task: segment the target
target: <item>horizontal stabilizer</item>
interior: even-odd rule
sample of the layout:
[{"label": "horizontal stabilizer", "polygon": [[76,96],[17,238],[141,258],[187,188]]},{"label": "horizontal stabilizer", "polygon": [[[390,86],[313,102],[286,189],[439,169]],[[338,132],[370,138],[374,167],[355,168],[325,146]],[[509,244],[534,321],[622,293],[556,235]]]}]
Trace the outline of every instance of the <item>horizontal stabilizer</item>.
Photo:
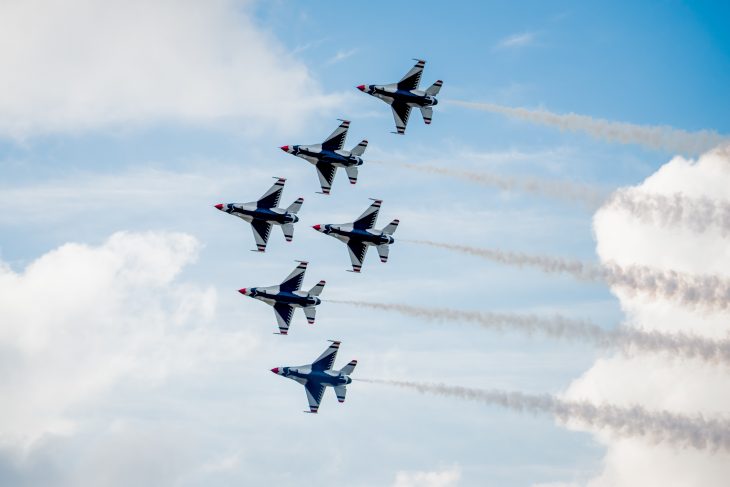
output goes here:
[{"label": "horizontal stabilizer", "polygon": [[352,149],[351,154],[355,156],[362,156],[366,149],[368,144],[368,140],[363,140],[356,146]]},{"label": "horizontal stabilizer", "polygon": [[345,170],[348,176],[349,180],[351,184],[356,184],[358,175],[358,168],[355,166],[346,166]]},{"label": "horizontal stabilizer", "polygon": [[381,262],[387,262],[388,258],[389,250],[389,244],[382,244],[384,245],[379,245],[378,244],[377,249]]},{"label": "horizontal stabilizer", "polygon": [[313,306],[309,307],[304,307],[303,310],[309,324],[314,324],[315,322],[316,312],[316,308]]},{"label": "horizontal stabilizer", "polygon": [[385,227],[384,226],[383,233],[384,233],[388,235],[392,235],[396,230],[399,224],[399,220],[395,219]]},{"label": "horizontal stabilizer", "polygon": [[340,370],[340,373],[344,375],[348,375],[349,376],[354,370],[357,364],[357,360],[352,360],[345,366]]},{"label": "horizontal stabilizer", "polygon": [[432,119],[433,115],[433,110],[431,106],[425,106],[420,108],[422,115],[425,124],[431,124]]},{"label": "horizontal stabilizer", "polygon": [[315,296],[319,296],[321,293],[326,283],[324,280],[320,280],[315,286],[313,286],[309,292],[310,295]]},{"label": "horizontal stabilizer", "polygon": [[432,96],[434,96],[438,94],[443,84],[443,80],[438,80],[426,90],[426,94]]},{"label": "horizontal stabilizer", "polygon": [[281,224],[282,231],[284,235],[287,242],[291,242],[293,238],[294,226],[292,223],[287,223],[282,225]]},{"label": "horizontal stabilizer", "polygon": [[344,385],[336,385],[338,386],[334,386],[334,391],[336,395],[339,402],[342,403],[345,401],[346,395],[346,386]]},{"label": "horizontal stabilizer", "polygon": [[303,197],[302,199],[301,197],[296,200],[290,205],[286,208],[286,212],[296,214],[300,209],[303,203]]}]

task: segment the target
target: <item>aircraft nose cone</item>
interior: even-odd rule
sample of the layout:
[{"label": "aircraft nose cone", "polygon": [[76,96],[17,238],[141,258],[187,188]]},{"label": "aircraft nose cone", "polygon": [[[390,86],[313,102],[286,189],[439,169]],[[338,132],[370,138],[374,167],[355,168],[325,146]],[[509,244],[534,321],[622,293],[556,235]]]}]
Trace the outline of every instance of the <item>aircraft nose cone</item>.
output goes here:
[{"label": "aircraft nose cone", "polygon": [[289,152],[289,146],[287,145],[283,146],[281,146],[280,149],[286,152]]},{"label": "aircraft nose cone", "polygon": [[317,224],[312,227],[312,228],[318,231],[320,231],[321,227],[321,225],[319,224]]},{"label": "aircraft nose cone", "polygon": [[238,292],[244,295],[248,294],[247,293],[247,288],[243,288],[238,291]]},{"label": "aircraft nose cone", "polygon": [[366,88],[365,85],[361,85],[357,86],[357,90],[358,88],[359,90],[364,92]]},{"label": "aircraft nose cone", "polygon": [[217,204],[213,206],[219,210],[223,210],[224,205],[222,204]]},{"label": "aircraft nose cone", "polygon": [[272,367],[271,372],[272,372],[278,375],[279,373],[279,368],[277,367],[273,368]]}]

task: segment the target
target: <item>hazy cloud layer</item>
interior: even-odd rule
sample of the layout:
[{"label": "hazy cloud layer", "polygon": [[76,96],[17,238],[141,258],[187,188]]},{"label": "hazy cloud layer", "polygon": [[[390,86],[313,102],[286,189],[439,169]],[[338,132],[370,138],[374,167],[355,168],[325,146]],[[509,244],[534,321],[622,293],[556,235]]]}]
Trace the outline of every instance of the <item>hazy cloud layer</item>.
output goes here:
[{"label": "hazy cloud layer", "polygon": [[338,98],[324,95],[305,66],[287,53],[275,38],[256,24],[248,10],[250,2],[245,0],[215,0],[204,2],[185,0],[126,1],[72,0],[64,2],[11,0],[0,3],[0,65],[6,66],[0,84],[0,135],[22,137],[51,132],[76,132],[111,126],[120,127],[161,122],[186,123],[214,123],[223,121],[241,130],[260,130],[260,125],[293,126],[314,109],[333,106]]}]

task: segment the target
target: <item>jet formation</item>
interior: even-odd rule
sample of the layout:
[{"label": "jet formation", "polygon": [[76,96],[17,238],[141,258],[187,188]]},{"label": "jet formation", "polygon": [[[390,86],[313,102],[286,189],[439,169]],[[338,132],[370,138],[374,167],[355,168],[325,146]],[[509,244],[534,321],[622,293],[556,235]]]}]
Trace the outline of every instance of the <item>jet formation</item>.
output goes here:
[{"label": "jet formation", "polygon": [[358,175],[358,167],[363,164],[362,156],[368,144],[367,140],[362,141],[350,151],[341,149],[345,142],[350,123],[346,120],[340,120],[341,123],[323,143],[312,145],[286,145],[281,147],[282,150],[306,160],[315,166],[319,178],[322,194],[329,194],[338,168],[344,168],[351,184],[356,184]]},{"label": "jet formation", "polygon": [[[309,145],[284,145],[281,150],[301,158],[315,166],[318,176],[322,194],[330,194],[338,167],[344,169],[351,184],[357,184],[358,170],[364,162],[362,157],[368,145],[368,140],[363,140],[350,151],[343,149],[351,121],[340,119],[340,124],[322,143]],[[276,182],[258,200],[246,203],[221,203],[214,205],[216,209],[238,217],[251,224],[257,252],[265,252],[273,224],[280,226],[287,242],[292,242],[295,223],[299,222],[299,214],[304,198],[299,198],[286,208],[278,208],[286,179],[276,178]],[[298,261],[298,266],[278,285],[239,289],[241,294],[261,301],[273,307],[280,335],[287,335],[296,308],[301,308],[310,324],[315,324],[316,307],[322,303],[320,296],[326,283],[322,279],[307,292],[301,289],[308,262]],[[319,232],[333,237],[346,244],[351,260],[352,272],[360,273],[368,247],[375,246],[382,262],[387,262],[390,247],[395,241],[393,235],[399,224],[397,218],[380,230],[374,229],[383,200],[373,198],[373,202],[354,222],[341,224],[317,224],[312,227]],[[358,89],[384,101],[391,106],[398,134],[404,134],[411,111],[415,107],[419,108],[426,124],[431,124],[436,98],[443,84],[440,79],[424,91],[418,89],[425,63],[422,59],[418,61],[399,82],[385,85],[359,85]],[[353,381],[350,377],[358,361],[352,360],[340,370],[332,369],[341,341],[332,341],[331,345],[313,363],[300,366],[275,367],[270,371],[304,385],[309,405],[309,413],[317,413],[326,388],[332,386],[339,402],[345,402],[346,386]]]},{"label": "jet formation", "polygon": [[308,263],[300,260],[298,265],[281,284],[273,286],[263,287],[243,288],[239,290],[240,293],[273,306],[279,329],[279,334],[287,335],[288,331],[295,308],[302,308],[309,324],[315,324],[316,307],[321,303],[320,295],[326,283],[323,279],[308,291],[300,291]]},{"label": "jet formation", "polygon": [[385,85],[359,85],[358,89],[387,103],[391,106],[396,128],[398,134],[404,134],[412,108],[416,107],[420,109],[425,123],[430,125],[433,115],[433,107],[439,103],[435,97],[439,93],[444,81],[438,80],[425,91],[418,89],[419,84],[426,61],[422,60],[416,60],[417,62],[399,82]]},{"label": "jet formation", "polygon": [[333,237],[345,243],[349,252],[353,272],[360,273],[368,246],[376,246],[381,262],[388,262],[389,246],[395,242],[393,235],[399,223],[398,219],[394,220],[381,230],[374,229],[382,201],[376,199],[354,222],[342,224],[317,224],[312,227],[319,232]]},{"label": "jet formation", "polygon": [[341,341],[331,341],[332,343],[313,363],[300,366],[276,367],[270,370],[276,374],[293,380],[303,385],[306,392],[310,410],[304,412],[317,413],[326,388],[332,387],[340,403],[345,402],[346,392],[346,386],[352,382],[350,376],[357,364],[357,360],[352,360],[340,370],[332,370]]}]

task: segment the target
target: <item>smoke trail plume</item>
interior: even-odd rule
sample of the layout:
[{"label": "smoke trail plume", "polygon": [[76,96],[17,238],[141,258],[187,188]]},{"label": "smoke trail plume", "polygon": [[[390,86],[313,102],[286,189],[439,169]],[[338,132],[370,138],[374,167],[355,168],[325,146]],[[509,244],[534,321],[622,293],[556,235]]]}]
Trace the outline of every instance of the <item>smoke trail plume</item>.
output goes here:
[{"label": "smoke trail plume", "polygon": [[497,113],[535,123],[556,127],[562,130],[586,133],[600,139],[623,144],[638,144],[649,148],[690,155],[695,155],[703,153],[729,140],[729,139],[713,131],[706,131],[690,132],[666,126],[644,126],[626,123],[610,121],[572,113],[564,114],[559,114],[540,109],[534,110],[506,106],[488,103],[481,103],[453,100],[449,100],[450,103],[469,108]]},{"label": "smoke trail plume", "polygon": [[495,405],[519,412],[540,413],[550,413],[562,422],[576,421],[597,429],[604,429],[622,437],[644,437],[656,443],[668,443],[683,447],[702,449],[730,451],[730,422],[726,419],[708,419],[699,414],[693,416],[676,414],[665,411],[650,411],[640,406],[622,407],[607,405],[597,405],[586,402],[563,400],[548,394],[528,394],[510,391],[478,389],[431,383],[370,379],[358,379],[364,382],[387,385],[414,390],[424,394],[431,394],[452,397]]},{"label": "smoke trail plume", "polygon": [[385,311],[393,311],[404,315],[440,323],[459,321],[476,324],[485,329],[503,331],[507,329],[522,332],[530,335],[539,333],[551,338],[587,342],[603,348],[621,348],[625,353],[638,352],[669,353],[672,357],[697,358],[710,363],[730,365],[730,340],[721,340],[717,341],[682,333],[664,333],[656,331],[643,331],[624,327],[610,330],[606,330],[589,321],[574,319],[557,314],[550,316],[541,316],[530,314],[484,312],[470,311],[446,308],[433,308],[396,303],[385,303],[348,300],[327,300],[329,302]]},{"label": "smoke trail plume", "polygon": [[607,264],[602,267],[595,264],[549,256],[505,251],[497,249],[481,248],[423,240],[401,240],[408,242],[436,247],[477,256],[496,262],[521,267],[525,266],[537,268],[546,273],[566,273],[582,281],[604,282],[612,286],[621,287],[633,292],[640,292],[647,295],[676,300],[685,305],[702,307],[708,309],[720,310],[730,308],[730,282],[717,276],[707,275],[693,275],[670,271],[663,271],[642,266],[621,267],[615,264]]},{"label": "smoke trail plume", "polygon": [[713,227],[719,229],[723,236],[727,236],[730,232],[730,202],[718,201],[703,197],[688,197],[678,193],[671,195],[649,194],[628,189],[622,189],[615,192],[608,201],[606,206],[628,212],[645,223],[651,223],[663,226],[676,226],[683,225],[698,233],[702,233]]},{"label": "smoke trail plume", "polygon": [[[487,172],[468,171],[451,167],[441,167],[430,165],[388,162],[389,166],[394,165],[413,170],[456,178],[478,184],[496,188],[506,191],[520,191],[531,194],[571,202],[577,202],[592,210],[596,209],[606,200],[607,192],[593,186],[565,181],[546,180],[526,177],[509,177]],[[385,163],[381,161],[370,161],[368,162]]]}]

